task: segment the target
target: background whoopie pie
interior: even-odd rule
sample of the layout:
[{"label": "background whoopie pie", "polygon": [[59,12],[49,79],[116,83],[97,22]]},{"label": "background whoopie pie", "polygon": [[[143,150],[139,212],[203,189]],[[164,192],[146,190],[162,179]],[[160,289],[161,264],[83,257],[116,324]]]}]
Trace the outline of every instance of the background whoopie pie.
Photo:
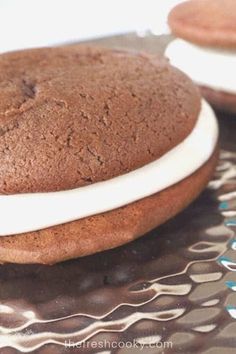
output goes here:
[{"label": "background whoopie pie", "polygon": [[169,65],[166,59],[135,53],[80,46],[53,47],[8,53],[0,55],[0,213],[0,262],[33,263],[52,263],[93,253],[121,245],[138,237],[177,214],[198,196],[210,179],[217,161],[217,125],[213,112],[207,104],[201,100],[198,90],[187,76]]},{"label": "background whoopie pie", "polygon": [[179,4],[169,14],[168,22],[173,34],[179,38],[170,43],[165,54],[170,58],[172,64],[187,73],[200,87],[203,94],[212,105],[221,110],[233,113],[236,113],[236,82],[235,78],[236,56],[236,0],[191,0]]}]

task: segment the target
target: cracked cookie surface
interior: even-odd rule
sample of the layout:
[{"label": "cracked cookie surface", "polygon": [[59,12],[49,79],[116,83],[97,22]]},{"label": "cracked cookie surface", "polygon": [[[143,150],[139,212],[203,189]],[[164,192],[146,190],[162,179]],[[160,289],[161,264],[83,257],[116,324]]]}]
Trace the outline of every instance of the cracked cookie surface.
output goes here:
[{"label": "cracked cookie surface", "polygon": [[184,74],[173,68],[162,58],[135,53],[80,46],[36,49],[2,54],[0,60],[0,193],[7,194],[29,192],[44,192],[70,189],[108,179],[136,169],[160,157],[183,140],[193,129],[200,110],[200,97],[197,90],[192,83]]}]

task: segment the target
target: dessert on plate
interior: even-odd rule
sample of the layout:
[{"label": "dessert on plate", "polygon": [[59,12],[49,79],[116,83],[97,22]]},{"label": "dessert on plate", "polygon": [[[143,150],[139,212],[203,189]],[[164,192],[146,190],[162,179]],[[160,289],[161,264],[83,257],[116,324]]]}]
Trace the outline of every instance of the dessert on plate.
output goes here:
[{"label": "dessert on plate", "polygon": [[0,262],[31,263],[41,263],[50,264],[116,247],[131,241],[169,219],[182,210],[198,196],[207,184],[216,166],[218,130],[216,119],[212,110],[200,96],[198,90],[189,78],[162,58],[137,53],[80,46],[61,47],[34,49],[2,54],[0,58],[0,165]]},{"label": "dessert on plate", "polygon": [[168,22],[173,34],[178,38],[169,44],[166,51],[166,55],[170,60],[172,64],[185,72],[200,86],[203,96],[217,109],[231,113],[236,113],[236,81],[235,77],[236,59],[236,0],[191,0],[181,3],[173,8],[169,15]]}]

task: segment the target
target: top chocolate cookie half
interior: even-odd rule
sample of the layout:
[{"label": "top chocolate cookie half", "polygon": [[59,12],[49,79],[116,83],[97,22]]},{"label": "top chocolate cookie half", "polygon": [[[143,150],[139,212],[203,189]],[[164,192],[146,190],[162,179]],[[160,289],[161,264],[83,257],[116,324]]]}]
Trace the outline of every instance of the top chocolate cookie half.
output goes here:
[{"label": "top chocolate cookie half", "polygon": [[236,48],[236,0],[189,0],[178,5],[170,12],[168,21],[172,31],[176,36],[201,45],[210,46],[229,48]]},{"label": "top chocolate cookie half", "polygon": [[183,140],[193,129],[200,110],[200,99],[197,89],[185,75],[173,68],[163,59],[134,53],[79,46],[69,46],[54,48],[46,48],[9,53],[0,55],[0,193],[44,192],[70,189],[118,176],[142,166],[160,157]]}]

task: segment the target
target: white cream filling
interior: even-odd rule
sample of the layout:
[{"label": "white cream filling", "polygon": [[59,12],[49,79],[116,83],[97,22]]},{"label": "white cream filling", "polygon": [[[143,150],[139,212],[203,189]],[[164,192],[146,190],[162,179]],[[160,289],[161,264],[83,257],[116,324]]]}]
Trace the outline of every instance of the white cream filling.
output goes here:
[{"label": "white cream filling", "polygon": [[167,48],[165,54],[170,60],[171,64],[184,72],[189,76],[197,83],[211,88],[217,90],[235,94],[236,92],[236,79],[235,75],[236,65],[236,51],[231,51],[201,47],[190,43],[181,39],[176,39],[170,43]]},{"label": "white cream filling", "polygon": [[33,231],[68,222],[104,212],[115,209],[156,193],[180,181],[190,175],[204,164],[212,154],[215,148],[218,136],[218,126],[214,113],[208,104],[203,100],[200,114],[195,127],[185,140],[157,160],[133,171],[106,181],[70,190],[64,191],[45,193],[34,193],[11,195],[0,195],[0,236],[10,235]]}]

